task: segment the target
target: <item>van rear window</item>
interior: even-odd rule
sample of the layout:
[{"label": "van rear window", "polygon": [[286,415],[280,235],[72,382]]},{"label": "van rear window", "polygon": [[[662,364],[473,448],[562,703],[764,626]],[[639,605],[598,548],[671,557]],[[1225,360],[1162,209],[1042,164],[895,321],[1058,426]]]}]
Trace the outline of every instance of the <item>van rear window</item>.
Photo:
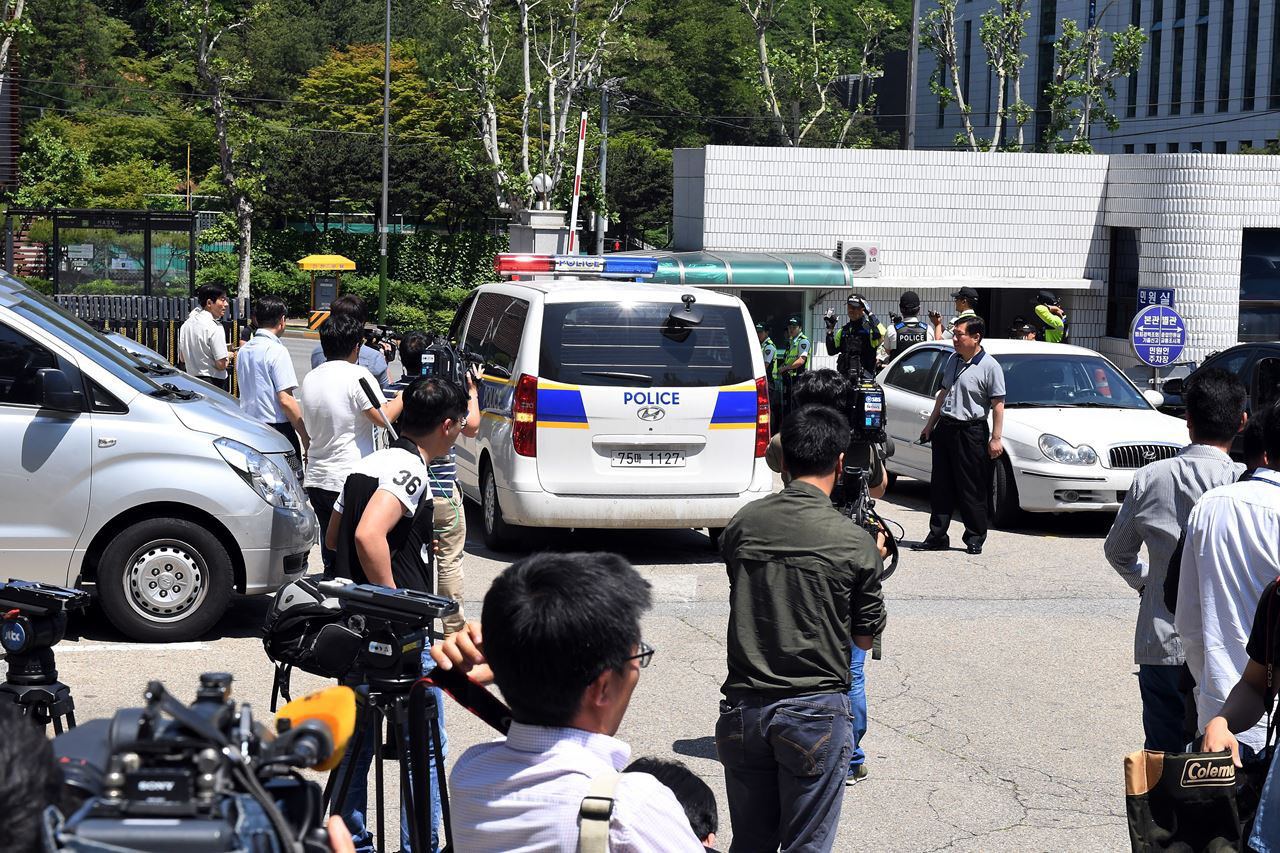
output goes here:
[{"label": "van rear window", "polygon": [[539,375],[549,380],[580,385],[705,387],[736,384],[753,380],[751,346],[741,310],[735,307],[698,305],[703,319],[684,340],[669,333],[667,319],[673,304],[653,302],[548,303],[544,308]]}]

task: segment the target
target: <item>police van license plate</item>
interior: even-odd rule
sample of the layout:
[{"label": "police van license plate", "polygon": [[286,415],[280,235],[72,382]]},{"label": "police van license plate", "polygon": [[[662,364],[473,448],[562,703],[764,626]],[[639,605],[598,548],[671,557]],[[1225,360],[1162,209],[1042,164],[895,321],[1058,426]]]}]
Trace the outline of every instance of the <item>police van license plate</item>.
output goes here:
[{"label": "police van license plate", "polygon": [[611,463],[612,467],[684,467],[686,462],[684,453],[680,451],[650,450],[643,451],[613,451]]}]

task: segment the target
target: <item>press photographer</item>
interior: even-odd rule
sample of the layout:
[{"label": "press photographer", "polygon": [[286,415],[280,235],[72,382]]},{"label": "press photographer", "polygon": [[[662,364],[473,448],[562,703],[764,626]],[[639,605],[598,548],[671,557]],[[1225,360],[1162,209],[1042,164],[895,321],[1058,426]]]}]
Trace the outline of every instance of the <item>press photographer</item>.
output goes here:
[{"label": "press photographer", "polygon": [[[421,377],[402,393],[403,407],[393,445],[361,459],[348,476],[326,532],[326,542],[335,552],[335,575],[360,582],[430,593],[435,587],[433,575],[433,502],[422,498],[430,495],[428,461],[446,455],[466,425],[467,401],[454,383],[434,377]],[[348,759],[354,763],[354,776],[341,811],[353,834],[358,849],[372,849],[372,836],[366,823],[367,771],[373,755],[373,743],[366,739],[364,748]],[[431,785],[432,837],[430,850],[438,848],[439,796],[433,781]],[[443,706],[437,693],[437,719],[443,732]],[[403,814],[401,838],[406,850],[410,844]],[[429,670],[429,656],[423,653],[423,663]]]}]

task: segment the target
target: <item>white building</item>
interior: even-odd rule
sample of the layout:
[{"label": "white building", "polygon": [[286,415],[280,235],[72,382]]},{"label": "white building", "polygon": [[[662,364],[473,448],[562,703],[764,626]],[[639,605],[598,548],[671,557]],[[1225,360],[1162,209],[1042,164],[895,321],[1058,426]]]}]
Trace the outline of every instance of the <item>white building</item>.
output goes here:
[{"label": "white building", "polygon": [[[1104,0],[1096,3],[1099,28],[1115,33],[1134,23],[1149,36],[1137,74],[1117,81],[1113,111],[1121,124],[1114,132],[1095,122],[1091,137],[1095,150],[1104,153],[1229,153],[1251,146],[1260,147],[1280,136],[1280,14],[1275,0]],[[1027,57],[1021,83],[1021,97],[1038,112],[1026,126],[1025,145],[1033,147],[1047,118],[1047,105],[1040,99],[1052,71],[1052,47],[1065,17],[1087,26],[1090,0],[1031,0],[1022,51]],[[991,138],[998,85],[991,72],[979,36],[982,14],[997,4],[996,0],[960,0],[957,6],[957,68],[977,133]],[[927,84],[938,62],[934,53],[921,49],[917,71],[916,148],[950,149],[963,122],[955,104],[942,110]],[[936,0],[924,0],[922,14],[936,7]]]},{"label": "white building", "polygon": [[[840,316],[849,290],[863,292],[884,321],[903,290],[917,290],[926,306],[952,314],[951,292],[963,284],[978,288],[990,333],[1003,336],[1015,315],[1030,318],[1037,289],[1055,289],[1068,311],[1072,341],[1102,351],[1124,365],[1137,364],[1126,341],[1140,287],[1171,289],[1190,330],[1185,359],[1199,360],[1242,339],[1280,339],[1280,157],[1228,155],[1068,155],[918,151],[709,147],[675,151],[674,250],[660,269],[660,280],[710,284],[741,294],[756,317],[780,333],[788,314],[801,313],[811,338],[822,334],[821,313],[833,307]],[[839,240],[878,247],[879,276],[862,278],[847,268],[824,284],[798,285],[797,269],[821,253],[829,256]],[[774,255],[777,270],[766,268],[767,255]],[[748,269],[743,257],[762,261]]]}]

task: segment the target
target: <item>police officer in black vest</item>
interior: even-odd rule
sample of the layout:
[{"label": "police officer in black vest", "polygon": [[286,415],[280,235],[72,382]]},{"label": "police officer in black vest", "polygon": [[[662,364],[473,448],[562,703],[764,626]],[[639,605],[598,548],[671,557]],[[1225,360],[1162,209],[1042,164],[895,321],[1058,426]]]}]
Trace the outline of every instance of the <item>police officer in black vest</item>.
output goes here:
[{"label": "police officer in black vest", "polygon": [[885,335],[884,346],[891,360],[912,345],[933,339],[933,334],[929,324],[918,316],[920,311],[920,298],[915,291],[906,291],[900,296],[899,305],[901,316],[891,316],[892,323]]}]

